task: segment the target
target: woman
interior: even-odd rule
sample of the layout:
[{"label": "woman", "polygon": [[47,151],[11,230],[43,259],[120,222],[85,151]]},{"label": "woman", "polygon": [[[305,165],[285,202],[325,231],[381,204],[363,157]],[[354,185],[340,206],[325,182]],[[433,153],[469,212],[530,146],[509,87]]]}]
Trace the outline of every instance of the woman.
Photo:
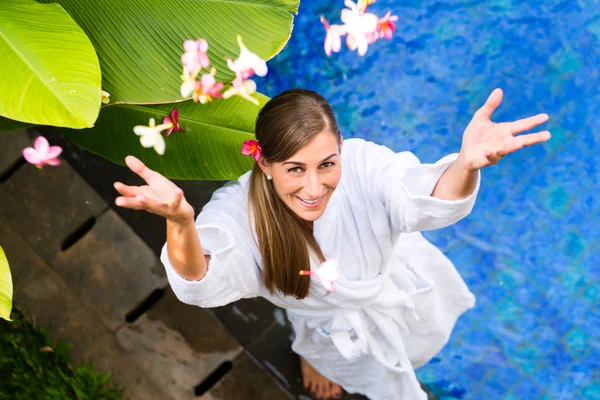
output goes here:
[{"label": "woman", "polygon": [[[286,310],[296,335],[292,348],[300,355],[304,385],[319,398],[339,397],[343,389],[363,394],[372,399],[426,399],[413,370],[429,361],[446,344],[457,318],[474,304],[474,298],[449,260],[417,231],[443,228],[465,217],[473,207],[479,186],[479,170],[522,147],[549,140],[549,132],[515,136],[548,120],[544,114],[510,123],[493,124],[489,117],[502,100],[502,91],[496,89],[465,130],[460,154],[450,155],[433,164],[422,164],[410,152],[397,153],[359,138],[343,141],[333,111],[324,98],[312,91],[293,89],[271,99],[260,112],[256,125],[256,138],[262,151],[251,171],[216,191],[195,221],[193,208],[185,199],[181,189],[131,156],[126,159],[127,165],[147,182],[148,186],[132,187],[114,183],[121,196],[116,199],[117,206],[144,210],[164,216],[167,221],[167,240],[161,256],[172,288],[180,301],[202,307],[218,307],[242,298],[261,296]],[[316,271],[321,262],[338,259],[341,275],[330,292],[316,277],[302,276],[300,271]]]}]

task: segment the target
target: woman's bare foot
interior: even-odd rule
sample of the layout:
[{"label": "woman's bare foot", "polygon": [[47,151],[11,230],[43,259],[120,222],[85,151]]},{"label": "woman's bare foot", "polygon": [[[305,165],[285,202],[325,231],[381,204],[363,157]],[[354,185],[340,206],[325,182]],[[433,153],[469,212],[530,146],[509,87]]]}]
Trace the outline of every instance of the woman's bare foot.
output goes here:
[{"label": "woman's bare foot", "polygon": [[342,392],[342,388],[337,384],[332,382],[324,377],[309,364],[304,358],[300,357],[301,365],[301,372],[303,380],[303,384],[306,389],[307,390],[319,399],[328,399],[335,398],[333,399],[341,398]]}]

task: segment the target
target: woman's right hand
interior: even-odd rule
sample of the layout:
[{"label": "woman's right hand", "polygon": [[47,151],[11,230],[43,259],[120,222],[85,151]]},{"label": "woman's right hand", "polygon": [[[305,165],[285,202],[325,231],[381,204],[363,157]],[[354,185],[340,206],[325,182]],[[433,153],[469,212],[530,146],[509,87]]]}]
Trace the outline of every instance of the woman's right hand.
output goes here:
[{"label": "woman's right hand", "polygon": [[144,210],[164,217],[168,220],[175,223],[183,225],[194,221],[194,212],[193,208],[185,199],[182,190],[172,182],[160,174],[148,168],[138,158],[131,156],[127,156],[125,160],[127,165],[131,170],[142,178],[148,184],[141,186],[128,186],[120,182],[115,182],[114,187],[121,195],[114,200],[117,206],[138,210]]}]

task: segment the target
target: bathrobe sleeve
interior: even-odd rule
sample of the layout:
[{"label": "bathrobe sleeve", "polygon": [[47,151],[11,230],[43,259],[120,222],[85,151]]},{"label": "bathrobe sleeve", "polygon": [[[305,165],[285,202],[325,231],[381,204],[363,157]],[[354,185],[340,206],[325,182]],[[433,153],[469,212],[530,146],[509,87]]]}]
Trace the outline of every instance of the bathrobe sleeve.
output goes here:
[{"label": "bathrobe sleeve", "polygon": [[234,181],[215,192],[196,220],[195,225],[205,254],[211,256],[206,275],[200,280],[192,281],[185,279],[178,274],[169,259],[166,242],[161,253],[161,260],[165,267],[169,283],[178,299],[184,303],[208,308],[222,306],[240,299],[259,296],[262,283],[261,273],[254,257],[252,247],[253,241],[248,222],[247,201],[244,190],[238,182]]},{"label": "bathrobe sleeve", "polygon": [[481,174],[478,173],[476,188],[468,197],[458,200],[444,200],[430,196],[441,176],[452,164],[459,154],[452,154],[445,157],[433,164],[421,164],[418,158],[410,152],[395,153],[388,148],[371,142],[361,141],[355,147],[353,157],[356,162],[355,168],[358,173],[357,179],[362,182],[370,197],[375,199],[384,206],[393,232],[410,232],[439,229],[451,225],[468,215],[472,210],[480,186]]}]

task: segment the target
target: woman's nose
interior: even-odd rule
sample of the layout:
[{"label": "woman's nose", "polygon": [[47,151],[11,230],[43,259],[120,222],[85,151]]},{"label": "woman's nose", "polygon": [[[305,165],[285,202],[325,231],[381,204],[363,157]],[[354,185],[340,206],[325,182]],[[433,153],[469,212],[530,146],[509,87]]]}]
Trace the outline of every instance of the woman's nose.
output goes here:
[{"label": "woman's nose", "polygon": [[312,173],[308,175],[307,190],[307,194],[313,199],[320,197],[322,193],[322,184],[319,177],[317,173]]}]

